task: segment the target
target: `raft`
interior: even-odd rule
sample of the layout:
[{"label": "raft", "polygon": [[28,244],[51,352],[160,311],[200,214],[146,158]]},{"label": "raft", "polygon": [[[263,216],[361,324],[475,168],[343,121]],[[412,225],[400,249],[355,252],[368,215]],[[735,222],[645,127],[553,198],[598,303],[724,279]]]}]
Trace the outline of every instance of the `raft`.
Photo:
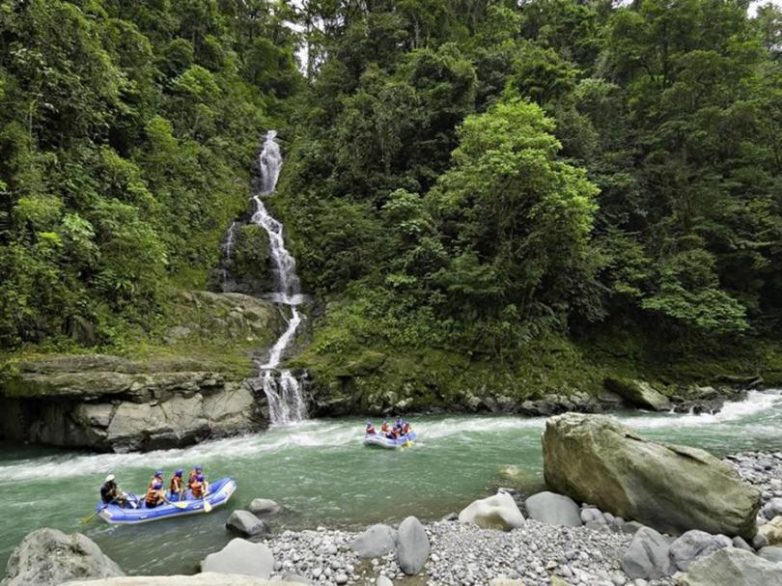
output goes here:
[{"label": "raft", "polygon": [[187,503],[186,507],[179,508],[173,504],[164,503],[153,508],[147,508],[144,504],[143,500],[131,495],[131,500],[141,504],[138,508],[122,507],[116,504],[106,505],[100,502],[96,507],[96,511],[103,520],[111,524],[136,524],[189,515],[204,513],[204,503],[207,502],[214,508],[225,505],[238,486],[232,477],[223,477],[210,484],[208,493],[204,499],[186,499],[180,502]]},{"label": "raft", "polygon": [[366,434],[364,438],[364,445],[370,446],[374,446],[389,449],[395,449],[403,447],[415,441],[417,436],[415,432],[412,431],[406,435],[401,436],[395,439],[390,439],[385,437],[378,433],[376,434]]}]

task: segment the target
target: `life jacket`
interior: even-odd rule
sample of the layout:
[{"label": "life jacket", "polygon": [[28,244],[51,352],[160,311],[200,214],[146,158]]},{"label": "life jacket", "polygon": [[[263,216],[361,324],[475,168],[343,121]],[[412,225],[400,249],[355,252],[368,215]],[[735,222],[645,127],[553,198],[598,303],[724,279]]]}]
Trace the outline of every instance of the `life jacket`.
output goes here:
[{"label": "life jacket", "polygon": [[151,483],[148,488],[145,496],[145,500],[148,506],[157,506],[159,499],[159,490],[154,488]]},{"label": "life jacket", "polygon": [[377,434],[375,429],[374,426],[371,426],[366,429],[366,434],[371,435]]},{"label": "life jacket", "polygon": [[387,423],[383,423],[381,427],[381,431],[384,433],[390,432],[389,431],[389,426]]},{"label": "life jacket", "polygon": [[197,480],[193,480],[190,484],[190,488],[192,493],[193,498],[201,498],[203,495],[203,483]]},{"label": "life jacket", "polygon": [[198,473],[194,469],[190,471],[188,478],[188,485],[192,484],[195,480]]},{"label": "life jacket", "polygon": [[405,423],[402,429],[403,436],[404,435],[408,435],[410,431],[410,427],[409,424]]},{"label": "life jacket", "polygon": [[170,485],[169,489],[172,494],[177,494],[182,492],[182,478],[177,476],[171,477]]}]

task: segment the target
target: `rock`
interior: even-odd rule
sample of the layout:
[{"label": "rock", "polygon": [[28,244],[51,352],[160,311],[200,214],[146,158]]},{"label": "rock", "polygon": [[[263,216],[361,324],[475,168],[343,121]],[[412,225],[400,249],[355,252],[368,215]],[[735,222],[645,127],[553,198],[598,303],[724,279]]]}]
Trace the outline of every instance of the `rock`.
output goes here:
[{"label": "rock", "polygon": [[424,527],[416,517],[409,516],[399,525],[397,545],[397,558],[400,569],[407,575],[413,575],[418,573],[424,566],[429,556],[430,550],[430,543]]},{"label": "rock", "polygon": [[607,378],[604,382],[606,389],[619,395],[627,402],[634,406],[659,411],[665,411],[670,410],[671,406],[668,398],[656,390],[647,382],[641,381],[622,379]]},{"label": "rock", "polygon": [[375,582],[375,586],[394,586],[393,582],[387,577],[384,575],[379,575]]},{"label": "rock", "polygon": [[634,535],[638,530],[644,527],[644,525],[636,521],[630,521],[625,523],[622,527],[622,532],[630,535]]},{"label": "rock", "polygon": [[287,573],[282,576],[282,581],[287,583],[298,584],[313,584],[313,582],[309,579],[307,577],[296,574],[291,573]]},{"label": "rock", "polygon": [[496,528],[509,530],[523,526],[526,521],[512,497],[506,493],[498,493],[496,495],[475,501],[460,512],[458,519],[460,523],[474,523],[482,528]]},{"label": "rock", "polygon": [[731,539],[723,535],[711,535],[702,531],[696,530],[692,530],[683,534],[671,544],[669,554],[672,562],[678,570],[686,571],[693,562],[707,556],[720,549],[733,546]]},{"label": "rock", "polygon": [[751,538],[756,533],[755,520],[760,504],[760,494],[757,489],[742,481],[733,468],[702,450],[681,446],[663,445],[645,440],[622,425],[613,417],[571,413],[547,419],[543,440],[544,476],[549,487],[578,501],[592,503],[602,510],[627,519],[634,519],[663,531],[676,534],[698,528],[709,533]]},{"label": "rock", "polygon": [[552,525],[581,526],[581,517],[578,505],[569,497],[550,492],[544,492],[533,495],[525,500],[525,505],[529,518]]},{"label": "rock", "polygon": [[768,546],[760,549],[757,553],[760,557],[766,560],[777,563],[782,563],[782,547]]},{"label": "rock", "polygon": [[782,515],[773,518],[772,520],[758,528],[758,534],[766,538],[768,545],[772,545],[782,544]]},{"label": "rock", "polygon": [[782,515],[782,498],[776,497],[771,499],[766,503],[764,505],[761,510],[761,514],[767,519],[770,520],[777,516]]},{"label": "rock", "polygon": [[267,546],[261,543],[253,543],[241,538],[234,538],[221,551],[210,554],[201,562],[201,572],[210,572],[238,574],[260,577],[268,579],[272,572],[274,561],[272,553]]},{"label": "rock", "polygon": [[522,580],[516,579],[499,578],[495,578],[489,582],[489,586],[526,586]]},{"label": "rock", "polygon": [[754,536],[752,541],[752,545],[754,549],[758,550],[769,545],[768,540],[763,534],[758,534]]},{"label": "rock", "polygon": [[744,550],[749,552],[754,553],[754,549],[742,538],[737,536],[732,539],[733,547]]},{"label": "rock", "polygon": [[395,550],[397,537],[394,530],[389,526],[382,524],[377,524],[370,527],[356,538],[351,547],[358,556],[364,558],[374,558],[381,557]]},{"label": "rock", "polygon": [[718,551],[692,564],[688,572],[677,577],[676,584],[681,586],[782,586],[782,573],[778,564],[770,562],[748,552],[733,548],[726,548]]},{"label": "rock", "polygon": [[248,511],[238,509],[232,512],[226,523],[226,528],[245,536],[254,536],[266,533],[268,529],[265,523]]},{"label": "rock", "polygon": [[273,500],[261,498],[254,498],[249,505],[248,510],[255,515],[262,516],[269,516],[280,513],[282,511],[282,507]]},{"label": "rock", "polygon": [[140,576],[91,580],[83,580],[68,582],[62,586],[298,586],[302,583],[311,584],[311,581],[299,582],[287,580],[277,581],[271,581],[261,578],[244,575],[208,572],[194,575],[152,576]]},{"label": "rock", "polygon": [[665,537],[653,529],[644,527],[637,531],[632,540],[621,561],[622,570],[631,578],[650,579],[658,579],[671,574],[673,569],[669,558],[669,545]]},{"label": "rock", "polygon": [[0,583],[4,586],[23,586],[34,585],[39,586],[58,585],[71,579],[100,578],[124,576],[123,572],[115,562],[106,556],[92,540],[80,533],[66,534],[56,529],[44,528],[29,533],[13,551],[7,563],[5,578]]}]

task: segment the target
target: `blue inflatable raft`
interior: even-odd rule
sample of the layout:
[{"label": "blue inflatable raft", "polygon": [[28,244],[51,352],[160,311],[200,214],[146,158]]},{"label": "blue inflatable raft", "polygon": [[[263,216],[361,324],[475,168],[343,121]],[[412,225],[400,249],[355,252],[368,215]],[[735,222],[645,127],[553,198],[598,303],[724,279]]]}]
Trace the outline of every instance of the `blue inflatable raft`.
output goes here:
[{"label": "blue inflatable raft", "polygon": [[136,509],[131,506],[121,507],[116,504],[106,505],[100,502],[96,507],[96,511],[101,518],[108,523],[115,524],[135,524],[149,522],[163,519],[204,513],[205,502],[215,508],[224,505],[235,491],[237,487],[235,480],[229,477],[223,477],[210,484],[208,494],[202,499],[186,499],[173,504],[164,503],[153,508],[147,508],[142,499],[131,496],[131,504],[138,505]]},{"label": "blue inflatable raft", "polygon": [[366,434],[364,438],[364,445],[384,448],[389,449],[397,449],[411,444],[415,441],[417,436],[415,432],[412,431],[406,435],[401,436],[395,439],[388,438],[379,433],[373,434]]}]

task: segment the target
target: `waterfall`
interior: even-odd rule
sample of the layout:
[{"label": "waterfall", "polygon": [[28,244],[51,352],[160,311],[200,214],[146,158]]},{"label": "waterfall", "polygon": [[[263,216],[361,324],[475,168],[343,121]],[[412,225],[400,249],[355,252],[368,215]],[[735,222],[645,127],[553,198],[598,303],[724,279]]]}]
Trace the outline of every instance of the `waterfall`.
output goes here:
[{"label": "waterfall", "polygon": [[306,405],[303,397],[300,383],[290,371],[285,369],[278,372],[277,368],[303,319],[296,306],[301,303],[300,282],[296,272],[295,261],[285,247],[283,233],[283,225],[269,214],[261,198],[274,193],[282,164],[282,159],[275,131],[269,131],[266,135],[259,158],[259,165],[261,177],[261,191],[252,197],[256,207],[251,222],[262,227],[268,233],[271,256],[273,261],[276,290],[273,299],[285,313],[286,308],[290,313],[290,317],[286,317],[287,328],[273,346],[265,363],[257,362],[259,373],[268,402],[272,424],[283,424],[298,421],[306,418]]},{"label": "waterfall", "polygon": [[221,255],[220,256],[220,263],[218,273],[220,287],[222,292],[227,292],[228,288],[229,267],[231,263],[236,236],[236,230],[239,225],[238,221],[233,221],[230,226],[220,246]]}]

